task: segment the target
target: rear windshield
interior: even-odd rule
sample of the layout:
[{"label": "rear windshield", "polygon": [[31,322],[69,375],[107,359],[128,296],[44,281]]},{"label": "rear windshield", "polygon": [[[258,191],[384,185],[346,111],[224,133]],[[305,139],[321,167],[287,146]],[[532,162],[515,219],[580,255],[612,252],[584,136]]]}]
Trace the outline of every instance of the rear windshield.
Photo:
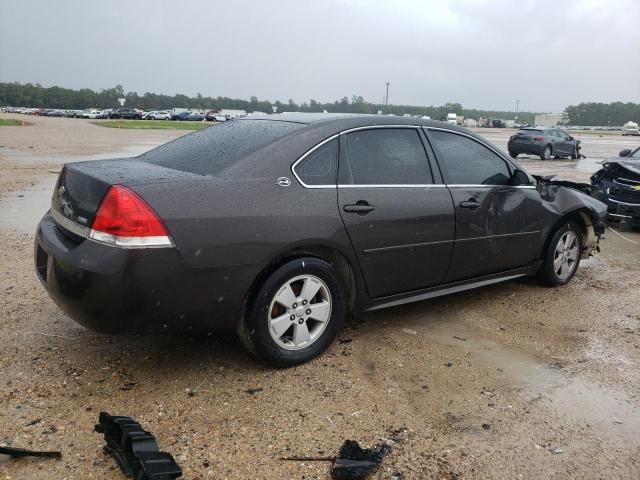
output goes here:
[{"label": "rear windshield", "polygon": [[219,125],[215,125],[180,138],[156,148],[139,156],[140,160],[156,165],[173,169],[204,175],[215,175],[226,169],[245,156],[290,133],[305,126],[305,124],[279,121],[253,120],[232,120]]}]

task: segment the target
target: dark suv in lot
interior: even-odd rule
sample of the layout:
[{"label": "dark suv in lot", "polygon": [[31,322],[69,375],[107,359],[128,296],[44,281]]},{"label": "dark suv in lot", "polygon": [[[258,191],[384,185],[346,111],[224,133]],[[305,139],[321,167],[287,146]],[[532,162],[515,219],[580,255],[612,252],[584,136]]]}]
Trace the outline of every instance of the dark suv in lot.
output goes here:
[{"label": "dark suv in lot", "polygon": [[112,110],[109,115],[109,118],[114,119],[141,119],[142,115],[134,109],[128,108],[117,108],[119,109]]},{"label": "dark suv in lot", "polygon": [[508,144],[508,150],[511,157],[515,158],[520,154],[531,154],[539,156],[543,160],[549,159],[553,156],[557,158],[570,157],[574,159],[578,159],[579,147],[580,141],[575,139],[562,130],[557,128],[522,128],[517,133],[510,137]]}]

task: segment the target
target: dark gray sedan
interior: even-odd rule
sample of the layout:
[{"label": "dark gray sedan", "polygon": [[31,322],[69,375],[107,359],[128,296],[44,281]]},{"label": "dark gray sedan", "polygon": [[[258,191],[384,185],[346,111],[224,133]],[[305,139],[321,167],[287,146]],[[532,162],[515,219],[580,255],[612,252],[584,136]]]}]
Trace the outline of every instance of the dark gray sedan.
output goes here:
[{"label": "dark gray sedan", "polygon": [[607,206],[580,191],[581,186],[531,176],[487,141],[466,130],[447,123],[395,117],[318,114],[283,114],[236,120],[193,133],[135,158],[72,163],[63,167],[53,195],[51,208],[38,225],[35,247],[35,264],[38,276],[54,301],[71,317],[87,327],[109,333],[205,330],[220,327],[236,329],[246,346],[263,359],[276,365],[291,365],[308,360],[325,350],[342,326],[348,312],[385,308],[535,274],[548,285],[564,285],[573,277],[581,260],[595,253]]},{"label": "dark gray sedan", "polygon": [[530,154],[539,156],[543,160],[547,160],[552,157],[577,159],[579,155],[579,147],[580,141],[571,136],[562,130],[557,128],[522,128],[509,138],[508,145],[508,150],[511,157],[515,158],[520,154]]}]

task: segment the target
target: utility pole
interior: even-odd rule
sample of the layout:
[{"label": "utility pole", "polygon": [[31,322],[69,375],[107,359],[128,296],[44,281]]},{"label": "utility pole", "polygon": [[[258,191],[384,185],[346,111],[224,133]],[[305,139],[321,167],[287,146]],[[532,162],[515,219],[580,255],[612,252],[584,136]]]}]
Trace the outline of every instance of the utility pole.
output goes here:
[{"label": "utility pole", "polygon": [[516,111],[515,120],[519,119],[518,118],[519,104],[519,99],[517,99],[516,102]]},{"label": "utility pole", "polygon": [[385,113],[388,113],[389,95],[389,87],[390,83],[388,80],[386,83],[386,88],[385,107]]}]

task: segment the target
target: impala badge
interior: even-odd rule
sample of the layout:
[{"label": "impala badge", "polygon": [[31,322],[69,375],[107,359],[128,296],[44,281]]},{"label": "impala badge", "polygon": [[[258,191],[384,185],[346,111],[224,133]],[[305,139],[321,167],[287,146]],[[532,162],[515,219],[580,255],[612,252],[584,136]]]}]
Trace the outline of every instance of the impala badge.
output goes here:
[{"label": "impala badge", "polygon": [[289,178],[285,177],[279,177],[277,180],[277,185],[278,185],[282,187],[286,187],[290,186],[291,182]]}]

